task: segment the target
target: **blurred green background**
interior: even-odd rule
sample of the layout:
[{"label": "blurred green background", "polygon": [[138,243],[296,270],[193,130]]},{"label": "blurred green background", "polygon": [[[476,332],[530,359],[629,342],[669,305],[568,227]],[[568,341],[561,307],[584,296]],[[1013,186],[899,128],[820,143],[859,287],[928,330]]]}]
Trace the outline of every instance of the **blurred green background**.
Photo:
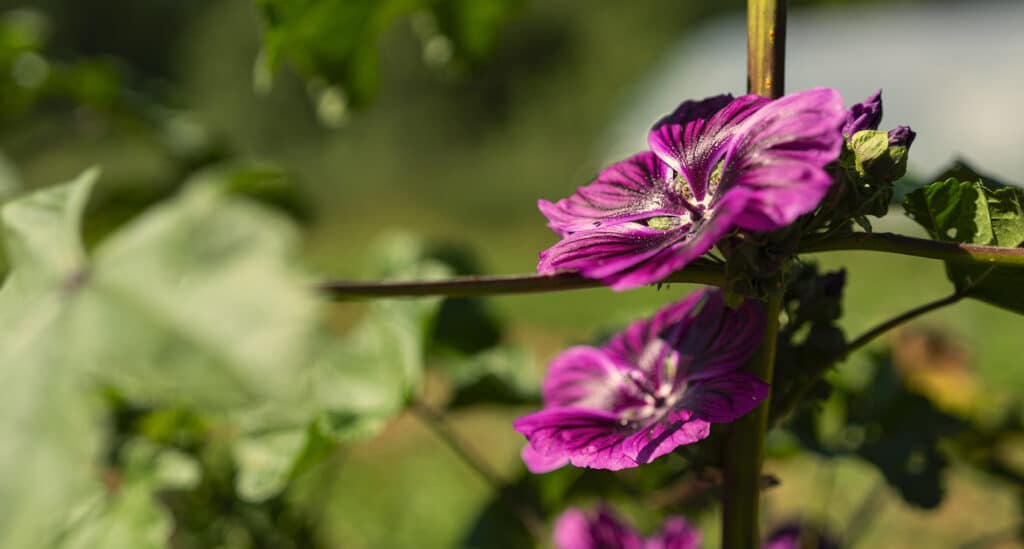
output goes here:
[{"label": "blurred green background", "polygon": [[[85,228],[94,239],[129,217],[137,208],[168,195],[197,168],[248,161],[280,171],[286,186],[271,197],[300,220],[307,232],[306,264],[317,278],[359,278],[377,236],[399,232],[418,233],[430,241],[475,251],[475,271],[488,274],[532,272],[538,251],[555,242],[535,207],[536,199],[564,197],[600,169],[608,125],[626,108],[640,81],[687,32],[718,15],[743,12],[743,2],[567,0],[525,1],[500,30],[493,54],[475,67],[437,66],[417,18],[402,18],[381,35],[380,95],[364,110],[345,109],[285,64],[268,85],[259,65],[261,26],[258,9],[248,0],[41,0],[33,2],[0,2],[0,15],[35,29],[44,45],[44,69],[65,79],[36,103],[28,99],[39,60],[22,58],[0,98],[0,151],[23,186],[32,189],[68,179],[89,165],[101,165],[105,172]],[[375,440],[352,445],[307,475],[299,491],[319,509],[318,534],[331,547],[459,547],[492,491],[414,417],[403,416]],[[826,460],[782,451],[766,468],[783,482],[767,495],[767,522],[803,517],[824,521],[835,531],[862,526],[861,547],[952,547],[995,534],[988,547],[1013,547],[1005,533],[1020,525],[1021,487],[999,482],[962,465],[949,470],[947,499],[936,512],[910,508],[886,487],[875,469],[853,459]],[[917,331],[892,340],[913,353],[921,332],[947,343],[952,352],[924,352],[914,382],[946,407],[985,422],[1024,396],[1024,369],[1020,353],[1024,319],[980,303],[964,302],[920,319]],[[674,286],[619,294],[604,290],[490,299],[488,303],[504,324],[505,341],[527,346],[540,366],[566,344],[585,342],[690,290]],[[952,291],[939,262],[850,252],[819,257],[822,267],[849,269],[844,327],[850,337],[897,313]],[[454,427],[501,475],[518,476],[520,439],[509,423],[526,409],[471,407],[453,414]],[[339,329],[350,325],[363,309],[359,304],[337,304],[331,310]],[[428,383],[425,400],[442,403],[447,393],[443,379]],[[716,537],[714,511],[691,517],[705,525],[710,547]],[[742,86],[744,59],[718,67]],[[918,234],[898,213],[882,229]],[[900,123],[899,112],[889,111],[883,127]],[[856,369],[864,361],[855,357],[840,370]],[[854,2],[791,2],[797,6]],[[1019,443],[1013,460],[1024,461]],[[924,11],[937,3],[914,3]]]}]

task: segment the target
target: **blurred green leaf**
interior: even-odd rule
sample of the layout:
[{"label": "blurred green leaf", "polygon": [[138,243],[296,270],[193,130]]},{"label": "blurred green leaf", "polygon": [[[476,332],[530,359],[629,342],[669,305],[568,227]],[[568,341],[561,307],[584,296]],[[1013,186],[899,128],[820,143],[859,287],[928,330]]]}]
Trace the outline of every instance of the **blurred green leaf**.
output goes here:
[{"label": "blurred green leaf", "polygon": [[282,170],[272,165],[259,163],[245,162],[217,166],[205,169],[192,176],[187,184],[199,184],[206,183],[219,186],[229,193],[240,195],[282,211],[298,222],[310,222],[314,213],[312,207],[306,200],[293,180]]},{"label": "blurred green leaf", "polygon": [[234,458],[239,470],[236,486],[239,496],[246,501],[262,501],[281,492],[290,478],[296,459],[307,442],[305,429],[286,429],[286,430],[247,436],[238,441],[232,448]]},{"label": "blurred green leaf", "polygon": [[905,501],[918,507],[933,508],[940,504],[945,493],[943,475],[949,461],[939,444],[942,440],[965,430],[968,426],[966,422],[939,409],[927,398],[909,390],[894,368],[889,353],[871,355],[871,377],[864,383],[855,387],[835,386],[832,398],[829,402],[833,417],[829,418],[805,413],[798,417],[792,428],[805,447],[827,456],[856,455],[874,464],[886,478],[887,482],[899,491]]},{"label": "blurred green leaf", "polygon": [[[1016,248],[1024,245],[1024,189],[981,180],[965,181],[950,177],[908,194],[903,201],[906,213],[926,230],[933,239],[944,241]],[[1024,314],[1024,295],[1016,290],[1024,279],[1024,269],[1001,267],[990,272],[987,265],[969,265],[947,262],[947,275],[959,290],[973,284],[969,297]],[[964,175],[970,175],[970,168],[962,166],[952,168]],[[985,274],[983,282],[975,282]]]},{"label": "blurred green leaf", "polygon": [[23,185],[16,166],[10,161],[6,155],[0,153],[0,203],[11,197],[21,190]]},{"label": "blurred green leaf", "polygon": [[[340,441],[374,435],[391,418],[401,412],[408,401],[419,389],[425,364],[426,341],[441,303],[441,298],[431,297],[418,299],[377,300],[371,304],[365,317],[345,339],[332,345],[317,364],[315,383],[318,405],[322,411],[321,427],[325,433]],[[397,237],[378,245],[377,271],[387,278],[410,280],[441,278],[450,274],[449,269],[436,261],[423,259],[424,246],[416,239]]]},{"label": "blurred green leaf", "polygon": [[423,58],[427,63],[442,66],[454,61],[469,66],[476,65],[493,52],[502,25],[525,4],[525,0],[255,0],[263,15],[265,25],[264,50],[256,70],[258,88],[265,87],[270,73],[285,57],[306,77],[318,83],[321,118],[341,120],[348,106],[360,108],[368,104],[377,93],[379,76],[379,43],[383,34],[401,17],[416,14],[415,29],[423,42]]},{"label": "blurred green leaf", "polygon": [[778,336],[777,355],[772,384],[772,422],[783,418],[779,415],[793,410],[784,409],[793,406],[806,406],[827,396],[828,386],[821,378],[843,353],[846,345],[845,335],[838,323],[842,315],[842,300],[846,277],[845,270],[821,273],[815,263],[802,263],[795,268],[782,303],[786,318]]},{"label": "blurred green leaf", "polygon": [[89,284],[94,308],[88,313],[89,324],[105,326],[119,334],[119,338],[90,338],[88,358],[100,376],[134,400],[153,403],[193,405],[219,411],[282,400],[301,402],[309,380],[306,371],[321,311],[316,298],[296,269],[298,236],[291,224],[256,205],[233,197],[209,184],[187,188],[179,197],[154,208],[107,239],[97,250]]},{"label": "blurred green leaf", "polygon": [[[278,429],[307,424],[315,411],[310,396],[312,346],[320,328],[320,306],[305,278],[296,269],[297,234],[289,223],[257,205],[233,196],[217,185],[195,184],[175,198],[148,211],[101,243],[90,265],[78,236],[82,212],[97,172],[89,171],[73,183],[38,192],[4,206],[3,219],[12,271],[0,293],[0,363],[4,376],[0,430],[6,442],[2,453],[0,546],[36,546],[98,483],[97,447],[101,440],[98,388],[106,384],[126,399],[149,406],[180,406],[210,413],[239,433],[240,491],[243,497],[257,498],[281,489],[281,472],[292,470],[284,455],[304,449],[303,436],[260,438]],[[138,513],[140,523],[162,524],[161,514],[153,510],[144,486],[131,486],[99,510],[96,519],[64,541],[70,546],[151,547],[151,530],[135,532],[126,521]],[[170,477],[187,476],[180,467]]]},{"label": "blurred green leaf", "polygon": [[[526,0],[435,0],[432,12],[437,20],[439,34],[436,38],[444,37],[450,40],[453,46],[453,53],[456,58],[471,64],[480,63],[492,54],[496,46],[502,26],[526,5]],[[425,48],[430,48],[429,38]],[[425,58],[430,54],[425,51]]]},{"label": "blurred green leaf", "polygon": [[91,169],[72,182],[8,203],[2,210],[3,229],[12,268],[0,292],[0,437],[4,441],[0,448],[0,547],[40,547],[67,518],[70,510],[98,491],[98,454],[101,434],[99,402],[86,393],[86,383],[74,362],[76,352],[68,336],[75,328],[67,313],[79,305],[69,293],[85,269],[85,253],[78,236],[82,210],[98,172]]},{"label": "blurred green leaf", "polygon": [[99,498],[64,531],[57,546],[61,549],[157,549],[167,547],[173,530],[173,519],[156,497],[156,491],[165,488],[190,488],[198,482],[199,466],[187,456],[171,450],[163,449],[142,439],[135,439],[123,448],[120,456],[121,474],[110,494]]},{"label": "blurred green leaf", "polygon": [[498,404],[513,405],[540,403],[539,380],[533,374],[536,370],[533,359],[529,352],[523,349],[511,347],[497,347],[472,356],[445,361],[443,369],[448,375],[453,385],[453,394],[447,405],[449,409],[453,409],[480,404]]}]

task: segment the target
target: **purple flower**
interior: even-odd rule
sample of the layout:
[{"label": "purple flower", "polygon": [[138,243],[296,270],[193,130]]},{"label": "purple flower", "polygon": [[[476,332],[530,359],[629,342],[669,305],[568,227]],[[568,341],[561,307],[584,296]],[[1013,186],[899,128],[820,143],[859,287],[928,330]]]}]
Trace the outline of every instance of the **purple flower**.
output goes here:
[{"label": "purple flower", "polygon": [[581,467],[615,470],[646,464],[680,446],[707,438],[711,422],[729,422],[749,412],[768,395],[768,386],[754,375],[738,371],[759,345],[765,324],[763,305],[749,300],[736,309],[727,308],[721,290],[702,290],[657,312],[652,318],[636,321],[601,347],[577,346],[564,351],[552,361],[542,388],[546,409],[515,420],[514,427],[529,440],[522,455],[527,467],[535,473],[547,472],[569,463]]},{"label": "purple flower", "polygon": [[554,544],[557,549],[696,549],[700,543],[700,533],[688,524],[684,518],[676,516],[667,519],[661,532],[645,539],[629,526],[621,521],[607,507],[600,507],[594,515],[589,517],[582,511],[576,508],[567,509],[556,521],[554,535]]},{"label": "purple flower", "polygon": [[[853,105],[847,113],[842,130],[843,136],[848,139],[858,132],[866,130],[877,130],[881,122],[883,113],[881,90],[861,102]],[[900,126],[888,131],[889,146],[903,146],[909,148],[916,137],[916,133],[907,126]]]},{"label": "purple flower", "polygon": [[853,105],[848,112],[842,128],[842,135],[848,139],[854,134],[860,131],[867,130],[876,130],[880,124],[883,114],[881,94],[881,89],[864,101]]},{"label": "purple flower", "polygon": [[768,540],[762,545],[762,549],[801,549],[805,548],[826,549],[839,549],[839,545],[828,536],[814,530],[806,528],[798,522],[793,522],[778,528],[770,535]]},{"label": "purple flower", "polygon": [[895,146],[910,147],[916,137],[916,133],[907,126],[897,126],[897,127],[887,132],[888,141],[890,147]]},{"label": "purple flower", "polygon": [[574,195],[554,203],[540,200],[538,206],[562,241],[541,253],[538,272],[549,275],[561,270],[576,270],[586,277],[600,279],[618,291],[656,282],[704,254],[731,230],[771,231],[784,227],[817,206],[833,181],[823,167],[837,157],[843,141],[838,129],[846,116],[839,93],[832,89],[821,88],[795,93],[772,101],[752,94],[734,99],[726,95],[682,103],[675,111],[656,123],[648,137],[650,152],[641,152],[602,171],[594,182],[578,189]]}]

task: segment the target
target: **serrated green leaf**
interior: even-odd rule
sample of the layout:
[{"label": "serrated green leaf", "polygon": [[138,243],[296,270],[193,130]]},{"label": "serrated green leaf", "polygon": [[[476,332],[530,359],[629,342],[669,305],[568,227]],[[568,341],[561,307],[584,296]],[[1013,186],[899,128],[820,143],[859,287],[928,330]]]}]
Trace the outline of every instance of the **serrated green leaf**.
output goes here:
[{"label": "serrated green leaf", "polygon": [[[907,194],[904,200],[904,208],[907,214],[925,229],[934,240],[1016,248],[1024,245],[1024,189],[977,181],[961,181],[952,177]],[[991,271],[987,265],[967,265],[960,263],[947,262],[947,275],[958,289],[972,285],[969,296],[1011,310],[1024,313],[1024,296],[1017,289],[1024,280],[1024,269],[1001,267]]]}]

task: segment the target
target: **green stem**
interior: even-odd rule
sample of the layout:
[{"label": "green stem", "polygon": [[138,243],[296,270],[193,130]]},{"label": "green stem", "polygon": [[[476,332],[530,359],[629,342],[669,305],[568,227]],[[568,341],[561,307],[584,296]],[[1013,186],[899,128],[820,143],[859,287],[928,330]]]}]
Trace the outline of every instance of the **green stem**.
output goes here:
[{"label": "green stem", "polygon": [[926,303],[904,312],[873,327],[844,346],[841,352],[830,358],[821,360],[814,371],[809,372],[803,382],[774,403],[769,424],[774,425],[787,420],[789,416],[804,399],[820,378],[836,363],[844,360],[851,354],[869,343],[881,335],[898,326],[927,313],[956,303],[969,296],[970,292],[988,277],[995,270],[994,266],[986,270],[967,285],[957,290],[948,296]]},{"label": "green stem", "polygon": [[812,253],[834,251],[864,250],[877,251],[957,262],[1019,267],[1024,266],[1024,248],[1012,248],[948,242],[910,237],[888,233],[854,233],[801,247],[800,253]]},{"label": "green stem", "polygon": [[[759,544],[759,514],[761,470],[764,452],[764,443],[769,413],[770,396],[753,411],[730,425],[724,449],[724,484],[722,494],[722,548],[727,549],[756,549]],[[748,92],[771,98],[783,96],[787,0],[748,0]],[[771,382],[775,357],[783,288],[772,288],[768,297],[766,331],[760,348],[748,367],[749,371],[767,383]]]},{"label": "green stem", "polygon": [[409,410],[427,426],[436,436],[485,482],[489,485],[503,506],[517,517],[528,532],[537,540],[545,539],[545,530],[543,522],[530,507],[517,500],[508,490],[508,485],[499,473],[491,467],[483,457],[470,448],[450,425],[443,413],[418,399],[410,402]]},{"label": "green stem", "polygon": [[[725,471],[722,498],[722,548],[727,549],[755,549],[759,544],[758,516],[761,481],[761,469],[764,452],[764,442],[769,412],[770,395],[757,408],[731,425],[726,441],[723,459]],[[768,297],[767,310],[767,326],[761,347],[749,365],[747,370],[770,384],[775,358],[782,296],[781,291]]]},{"label": "green stem", "polygon": [[[337,300],[379,297],[409,297],[435,295],[458,297],[550,292],[601,287],[606,285],[599,280],[587,279],[573,272],[547,276],[535,275],[468,276],[442,280],[424,281],[377,282],[331,281],[319,284],[317,289]],[[716,266],[699,264],[690,266],[667,277],[662,283],[692,283],[719,286],[725,285],[724,269]]]},{"label": "green stem", "polygon": [[748,92],[771,98],[781,97],[784,92],[784,71],[787,0],[748,0],[748,79],[747,84]]}]

